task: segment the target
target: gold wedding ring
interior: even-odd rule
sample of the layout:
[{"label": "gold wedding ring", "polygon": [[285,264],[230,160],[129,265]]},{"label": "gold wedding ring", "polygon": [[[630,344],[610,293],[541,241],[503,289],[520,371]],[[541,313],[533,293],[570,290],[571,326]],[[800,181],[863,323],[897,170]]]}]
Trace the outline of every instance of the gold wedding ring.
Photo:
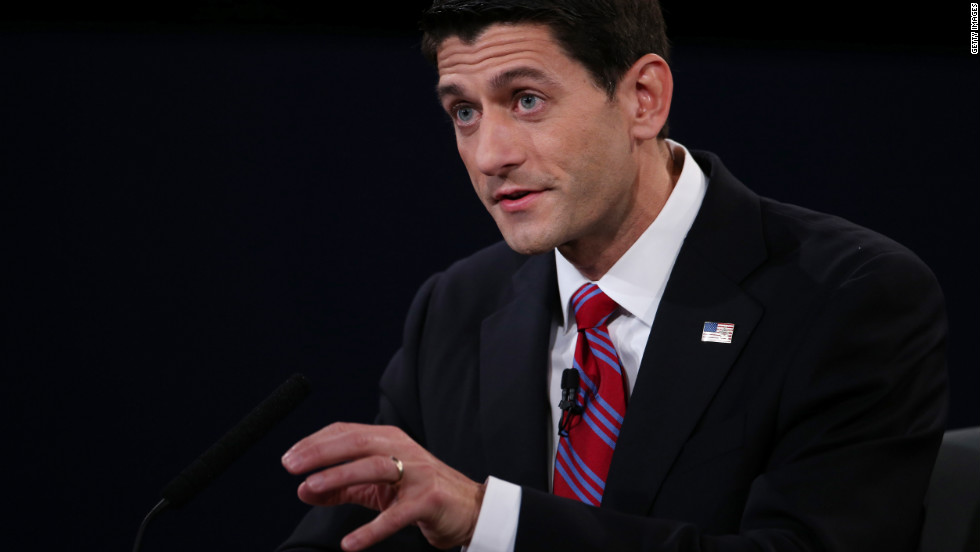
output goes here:
[{"label": "gold wedding ring", "polygon": [[392,455],[390,459],[394,462],[398,472],[398,476],[396,480],[391,483],[391,485],[397,485],[402,479],[404,475],[404,466],[402,461]]}]

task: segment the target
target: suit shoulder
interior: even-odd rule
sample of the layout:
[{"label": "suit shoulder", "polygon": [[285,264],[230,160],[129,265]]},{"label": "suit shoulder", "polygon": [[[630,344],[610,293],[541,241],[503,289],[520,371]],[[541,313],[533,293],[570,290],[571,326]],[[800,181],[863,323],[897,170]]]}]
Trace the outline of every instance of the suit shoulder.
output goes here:
[{"label": "suit shoulder", "polygon": [[761,197],[763,224],[770,258],[777,261],[791,259],[820,280],[840,281],[850,279],[869,272],[893,271],[893,277],[899,278],[905,274],[911,273],[931,280],[935,279],[931,271],[919,257],[905,246],[882,234],[837,216],[823,213]]},{"label": "suit shoulder", "polygon": [[513,292],[513,278],[533,257],[520,254],[514,251],[501,241],[477,251],[469,256],[456,261],[435,277],[431,294],[431,303],[436,311],[453,312],[458,316],[467,313],[480,316],[494,309]]},{"label": "suit shoulder", "polygon": [[[710,219],[705,219],[700,226],[702,243],[708,243],[713,255],[726,254],[712,245],[719,236],[728,236],[734,228],[736,238],[745,240],[748,245],[756,232],[755,222],[760,221],[764,248],[763,256],[778,265],[798,267],[803,270],[802,276],[813,275],[819,282],[828,277],[849,275],[862,266],[871,267],[883,264],[898,263],[931,275],[925,264],[911,251],[890,238],[840,217],[819,212],[757,195],[731,174],[716,155],[709,152],[692,150],[692,155],[709,178],[709,188],[702,207],[712,214]],[[729,251],[739,251],[738,258],[728,258],[728,262],[736,264],[745,258],[748,250],[744,248]]]},{"label": "suit shoulder", "polygon": [[475,252],[469,256],[456,261],[445,270],[445,278],[452,280],[462,279],[467,281],[489,279],[507,279],[523,266],[530,257],[518,253],[513,250],[504,242],[500,241]]}]

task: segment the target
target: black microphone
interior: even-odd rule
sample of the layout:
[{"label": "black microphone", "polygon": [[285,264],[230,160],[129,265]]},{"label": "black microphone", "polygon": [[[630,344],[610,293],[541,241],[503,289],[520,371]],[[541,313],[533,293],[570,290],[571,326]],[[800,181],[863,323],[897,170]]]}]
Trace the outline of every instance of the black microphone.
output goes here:
[{"label": "black microphone", "polygon": [[578,393],[579,381],[579,375],[577,369],[571,368],[563,370],[561,381],[561,399],[559,403],[559,408],[563,411],[567,411],[573,414],[577,414],[581,413],[581,406],[578,405],[576,399]]},{"label": "black microphone", "polygon": [[562,412],[559,423],[558,432],[560,436],[567,436],[571,423],[571,417],[582,413],[582,407],[577,403],[577,399],[579,383],[579,374],[577,370],[573,368],[563,370],[561,381],[561,399],[558,406]]},{"label": "black microphone", "polygon": [[263,437],[304,399],[309,393],[311,388],[307,379],[302,374],[296,373],[282,384],[268,397],[168,484],[161,492],[161,496],[173,507],[180,507],[204,488],[249,448]]},{"label": "black microphone", "polygon": [[142,535],[149,520],[166,507],[180,507],[201,491],[249,448],[263,437],[304,399],[310,393],[311,387],[309,382],[301,373],[295,373],[276,390],[169,483],[161,491],[162,499],[147,516],[140,528],[134,549],[138,551]]}]

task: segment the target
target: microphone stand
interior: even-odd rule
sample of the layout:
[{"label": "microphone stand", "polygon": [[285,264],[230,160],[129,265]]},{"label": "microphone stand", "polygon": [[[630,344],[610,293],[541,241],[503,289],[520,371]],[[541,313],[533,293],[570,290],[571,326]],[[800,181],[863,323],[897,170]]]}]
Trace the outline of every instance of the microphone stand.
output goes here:
[{"label": "microphone stand", "polygon": [[146,516],[140,526],[138,531],[134,545],[133,552],[140,552],[142,540],[145,530],[151,520],[160,512],[167,508],[170,504],[167,498],[162,498]]}]

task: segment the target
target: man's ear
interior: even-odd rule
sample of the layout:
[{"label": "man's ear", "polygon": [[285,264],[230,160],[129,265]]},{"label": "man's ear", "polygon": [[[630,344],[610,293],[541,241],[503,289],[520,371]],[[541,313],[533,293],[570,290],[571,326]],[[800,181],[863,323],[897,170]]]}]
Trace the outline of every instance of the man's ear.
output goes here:
[{"label": "man's ear", "polygon": [[661,56],[654,54],[646,54],[634,63],[621,82],[620,94],[626,94],[632,111],[633,129],[634,138],[641,140],[655,139],[666,124],[670,108],[673,88],[672,74],[668,65]]}]

